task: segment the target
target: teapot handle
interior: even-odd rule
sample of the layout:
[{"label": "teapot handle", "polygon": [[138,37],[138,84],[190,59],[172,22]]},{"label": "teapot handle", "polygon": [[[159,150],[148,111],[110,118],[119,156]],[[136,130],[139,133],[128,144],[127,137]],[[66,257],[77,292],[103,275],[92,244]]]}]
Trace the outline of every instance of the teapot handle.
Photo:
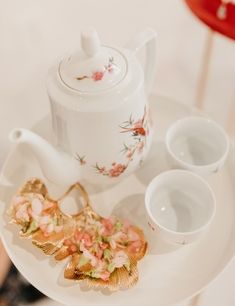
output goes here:
[{"label": "teapot handle", "polygon": [[141,48],[145,46],[146,47],[145,62],[145,68],[144,72],[145,76],[145,86],[147,94],[149,94],[151,89],[152,84],[154,79],[155,68],[156,62],[156,39],[157,35],[155,31],[154,30],[150,28],[146,28],[146,29],[137,34],[126,46],[129,50],[131,50],[133,54],[137,53]]}]

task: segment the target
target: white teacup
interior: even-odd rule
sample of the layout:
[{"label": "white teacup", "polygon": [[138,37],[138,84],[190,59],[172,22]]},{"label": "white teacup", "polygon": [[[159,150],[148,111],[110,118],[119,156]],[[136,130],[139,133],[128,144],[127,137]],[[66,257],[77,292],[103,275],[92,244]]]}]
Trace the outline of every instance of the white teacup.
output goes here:
[{"label": "white teacup", "polygon": [[195,172],[203,176],[207,176],[218,171],[223,165],[226,159],[229,149],[229,140],[225,131],[215,122],[209,119],[201,117],[187,117],[173,123],[167,131],[166,140],[166,145],[170,161],[173,167],[181,168]]},{"label": "white teacup", "polygon": [[198,239],[206,231],[214,216],[216,211],[215,198],[213,191],[207,182],[197,174],[183,170],[169,170],[171,171],[164,172],[154,178],[149,185],[146,191],[145,198],[145,204],[148,220],[148,224],[154,233],[170,243],[182,245],[190,243]]}]

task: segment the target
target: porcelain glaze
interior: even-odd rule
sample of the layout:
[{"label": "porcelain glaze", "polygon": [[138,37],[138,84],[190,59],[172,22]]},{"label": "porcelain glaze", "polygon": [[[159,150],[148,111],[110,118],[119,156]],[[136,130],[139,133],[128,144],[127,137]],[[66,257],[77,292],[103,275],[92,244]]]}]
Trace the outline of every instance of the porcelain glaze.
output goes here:
[{"label": "porcelain glaze", "polygon": [[[30,133],[30,137],[26,137],[28,145],[30,145],[39,161],[45,175],[56,183],[68,185],[82,180],[99,184],[112,183],[133,172],[137,167],[141,165],[149,149],[151,142],[151,130],[152,125],[148,103],[148,94],[154,73],[155,61],[155,42],[156,34],[152,29],[147,29],[139,34],[128,44],[126,49],[110,47],[101,45],[97,33],[92,29],[88,29],[81,34],[81,50],[62,60],[49,70],[47,82],[47,88],[51,106],[52,124],[57,146],[63,153],[52,150],[49,144]],[[134,54],[144,45],[146,49],[146,63],[144,72],[141,65]],[[28,134],[26,130],[14,130],[10,139],[18,143],[25,142],[23,135]],[[52,167],[61,168],[60,171],[52,170]],[[57,178],[60,172],[61,178]]]},{"label": "porcelain glaze", "polygon": [[207,177],[218,172],[224,164],[228,154],[230,145],[228,136],[224,130],[217,123],[210,119],[206,118],[191,116],[174,122],[169,128],[166,135],[166,147],[168,152],[169,160],[173,167],[181,168],[183,169],[192,171],[202,176]]},{"label": "porcelain glaze", "polygon": [[164,240],[177,245],[185,245],[194,242],[206,232],[215,215],[216,209],[216,202],[214,193],[208,183],[199,176],[191,172],[177,169],[164,172],[155,177],[148,186],[145,196],[145,205],[149,228],[157,235],[161,236]]}]

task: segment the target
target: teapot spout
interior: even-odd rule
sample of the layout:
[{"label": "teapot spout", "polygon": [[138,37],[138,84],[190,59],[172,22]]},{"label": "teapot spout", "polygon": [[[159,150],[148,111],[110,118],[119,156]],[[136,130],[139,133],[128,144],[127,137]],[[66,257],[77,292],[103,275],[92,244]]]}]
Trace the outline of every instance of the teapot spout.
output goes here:
[{"label": "teapot spout", "polygon": [[39,163],[42,171],[46,178],[50,181],[56,184],[65,186],[75,184],[79,179],[79,166],[76,160],[71,156],[65,152],[59,151],[44,139],[40,136],[33,132],[29,130],[21,128],[16,128],[10,132],[9,137],[10,141],[14,143],[27,145],[31,151],[32,151]]}]

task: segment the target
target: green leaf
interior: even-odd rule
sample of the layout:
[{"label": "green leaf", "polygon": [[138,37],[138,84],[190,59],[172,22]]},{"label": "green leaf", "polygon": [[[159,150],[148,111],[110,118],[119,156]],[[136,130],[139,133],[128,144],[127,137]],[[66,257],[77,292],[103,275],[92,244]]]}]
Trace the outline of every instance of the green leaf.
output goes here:
[{"label": "green leaf", "polygon": [[130,261],[128,258],[128,260],[124,265],[124,267],[128,270],[126,271],[130,272]]},{"label": "green leaf", "polygon": [[110,273],[112,273],[115,269],[115,264],[114,263],[110,263],[107,268]]},{"label": "green leaf", "polygon": [[111,258],[111,251],[109,249],[105,249],[104,252],[104,259],[108,260],[108,262]]},{"label": "green leaf", "polygon": [[78,267],[79,268],[87,264],[90,260],[83,255],[82,254],[79,258]]},{"label": "green leaf", "polygon": [[28,234],[29,234],[37,230],[38,229],[38,225],[34,219],[30,224],[26,232]]},{"label": "green leaf", "polygon": [[25,222],[22,226],[22,230],[21,228],[22,233],[24,233],[24,235],[27,231],[30,225],[30,222]]},{"label": "green leaf", "polygon": [[117,221],[115,224],[115,228],[118,232],[119,231],[122,229],[123,225],[120,221]]},{"label": "green leaf", "polygon": [[104,236],[102,236],[102,241],[108,243],[110,242],[110,237]]},{"label": "green leaf", "polygon": [[100,273],[94,270],[90,270],[92,271],[85,272],[84,274],[93,278],[100,278]]},{"label": "green leaf", "polygon": [[102,243],[102,237],[100,236],[98,236],[96,240],[98,243]]}]

